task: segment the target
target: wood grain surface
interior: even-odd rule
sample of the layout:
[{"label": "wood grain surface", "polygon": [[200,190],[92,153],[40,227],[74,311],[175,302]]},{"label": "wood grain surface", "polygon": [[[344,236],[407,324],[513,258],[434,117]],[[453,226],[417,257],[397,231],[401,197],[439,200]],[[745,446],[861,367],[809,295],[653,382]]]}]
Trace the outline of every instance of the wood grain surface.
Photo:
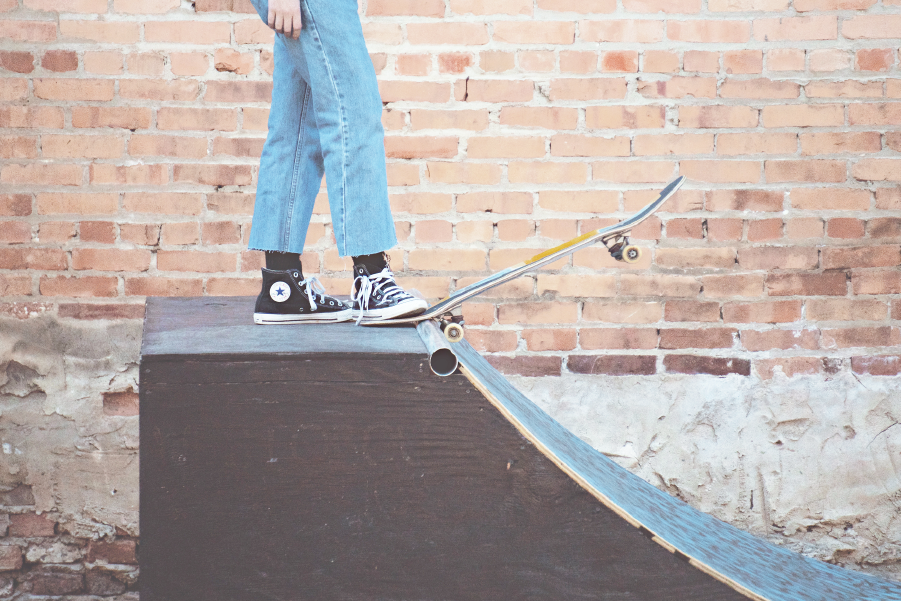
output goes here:
[{"label": "wood grain surface", "polygon": [[[179,318],[192,331],[230,327],[224,318],[200,319],[195,303],[153,300],[145,334],[157,337],[141,363],[141,601],[370,600],[374,601],[637,600],[733,601],[744,597],[657,545],[578,485],[518,432],[465,377],[456,374],[442,379],[430,373],[415,328],[399,328],[390,338],[351,352],[352,342],[338,340],[328,349],[313,326],[255,326],[257,330],[290,329],[299,346],[318,350],[285,355],[246,336],[242,353],[209,353],[210,343],[200,344],[206,354],[175,353],[170,344],[180,343]],[[373,353],[372,348],[394,343],[393,353]],[[235,310],[236,327],[248,315]],[[160,311],[169,315],[167,321],[152,319]],[[377,337],[390,330],[364,330]]]}]

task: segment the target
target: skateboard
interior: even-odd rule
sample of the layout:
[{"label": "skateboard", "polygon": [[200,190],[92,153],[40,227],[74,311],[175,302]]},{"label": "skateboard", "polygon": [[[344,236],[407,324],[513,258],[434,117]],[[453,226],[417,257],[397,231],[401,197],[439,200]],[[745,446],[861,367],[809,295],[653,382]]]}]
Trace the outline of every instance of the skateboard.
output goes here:
[{"label": "skateboard", "polygon": [[436,319],[449,342],[461,341],[464,335],[462,318],[449,313],[466,301],[484,292],[586,247],[598,243],[603,243],[614,259],[628,263],[635,263],[641,258],[641,248],[629,244],[629,235],[632,229],[650,217],[683,185],[685,178],[680,176],[665,187],[656,200],[649,204],[632,216],[616,224],[589,232],[553,248],[540,253],[521,263],[505,269],[461,289],[430,307],[420,315],[375,321],[360,321],[361,326],[388,326],[404,324],[414,324],[430,319]]}]

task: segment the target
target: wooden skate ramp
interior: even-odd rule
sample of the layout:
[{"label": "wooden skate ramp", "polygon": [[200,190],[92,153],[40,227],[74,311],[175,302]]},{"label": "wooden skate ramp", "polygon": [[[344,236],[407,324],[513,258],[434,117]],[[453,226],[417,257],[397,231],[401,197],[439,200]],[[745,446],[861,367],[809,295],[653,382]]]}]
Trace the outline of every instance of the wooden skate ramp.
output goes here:
[{"label": "wooden skate ramp", "polygon": [[253,300],[245,298],[149,299],[141,361],[141,548],[141,601],[263,601],[267,600],[478,601],[556,600],[679,601],[901,599],[900,586],[823,564],[777,548],[696,511],[625,471],[579,440],[520,394],[465,342],[454,346],[465,372],[441,379],[430,372],[422,343],[413,328],[367,329],[351,325],[255,326],[251,320]]}]

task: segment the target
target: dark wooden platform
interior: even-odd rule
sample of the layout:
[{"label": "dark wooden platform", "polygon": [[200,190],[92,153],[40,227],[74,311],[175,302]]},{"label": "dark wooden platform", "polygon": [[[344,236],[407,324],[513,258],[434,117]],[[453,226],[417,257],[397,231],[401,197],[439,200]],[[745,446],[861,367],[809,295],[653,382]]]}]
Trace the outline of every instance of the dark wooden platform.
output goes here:
[{"label": "dark wooden platform", "polygon": [[718,601],[743,598],[649,540],[584,491],[525,440],[463,376],[436,377],[429,371],[423,346],[414,328],[370,329],[350,325],[256,326],[251,322],[252,304],[246,299],[149,299],[141,367],[141,601],[388,600],[442,601],[540,599],[684,599]]},{"label": "dark wooden platform", "polygon": [[[644,498],[629,475],[577,440],[518,393],[464,342],[458,349],[473,383],[461,374],[441,379],[430,372],[424,347],[413,327],[365,329],[351,325],[253,326],[251,298],[200,298],[148,300],[141,367],[140,551],[142,601],[513,601],[524,600],[733,601],[746,597],[691,564],[688,556],[651,541],[652,531],[629,524],[639,512],[593,497],[609,478],[612,498],[627,506]],[[652,492],[643,515],[656,528],[668,517],[660,511],[676,511],[667,535],[681,530],[679,542],[706,539],[679,522],[678,503],[645,483]],[[571,465],[557,466],[569,451]],[[707,555],[732,551],[722,547]]]}]

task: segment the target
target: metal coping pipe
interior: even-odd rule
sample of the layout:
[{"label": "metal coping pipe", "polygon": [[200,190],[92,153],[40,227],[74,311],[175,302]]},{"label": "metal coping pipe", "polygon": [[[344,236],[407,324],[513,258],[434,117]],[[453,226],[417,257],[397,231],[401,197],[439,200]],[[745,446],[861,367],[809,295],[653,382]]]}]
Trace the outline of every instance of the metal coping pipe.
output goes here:
[{"label": "metal coping pipe", "polygon": [[449,376],[457,370],[459,362],[443,333],[433,320],[427,319],[417,323],[417,331],[429,354],[429,365],[434,374],[440,376]]}]

